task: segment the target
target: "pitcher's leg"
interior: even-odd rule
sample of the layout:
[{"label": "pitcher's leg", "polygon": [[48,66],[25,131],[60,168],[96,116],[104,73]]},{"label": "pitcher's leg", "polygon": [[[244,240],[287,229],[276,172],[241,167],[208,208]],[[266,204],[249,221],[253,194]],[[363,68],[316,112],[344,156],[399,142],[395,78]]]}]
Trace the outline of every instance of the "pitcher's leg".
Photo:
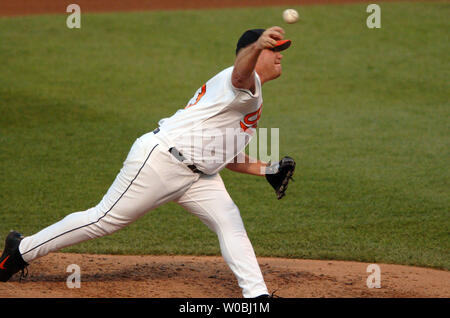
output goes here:
[{"label": "pitcher's leg", "polygon": [[[132,147],[123,167],[104,197],[98,205],[83,212],[72,213],[60,221],[42,230],[34,235],[24,238],[18,248],[24,261],[28,262],[54,251],[94,238],[110,234],[131,223],[150,210],[181,195],[196,179],[187,173],[185,168],[179,170],[168,157],[158,144],[149,142],[145,144],[139,138]],[[172,174],[176,174],[180,184],[167,184],[164,179]]]},{"label": "pitcher's leg", "polygon": [[251,243],[248,237],[238,209],[227,192],[220,176],[218,174],[213,176],[203,176],[179,199],[176,202],[193,214],[197,216],[212,230],[217,234],[219,241],[222,255],[237,279],[239,285],[243,290],[243,297],[255,297],[265,294],[269,294],[258,263]]}]

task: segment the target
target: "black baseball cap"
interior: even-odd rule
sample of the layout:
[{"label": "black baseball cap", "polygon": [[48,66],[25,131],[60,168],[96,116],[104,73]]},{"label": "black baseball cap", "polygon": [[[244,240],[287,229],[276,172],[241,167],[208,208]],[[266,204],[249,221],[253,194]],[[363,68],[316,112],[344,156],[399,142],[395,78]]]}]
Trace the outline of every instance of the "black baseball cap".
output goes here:
[{"label": "black baseball cap", "polygon": [[[238,54],[239,50],[257,41],[262,34],[265,30],[266,29],[252,29],[244,32],[237,42],[236,51],[236,55]],[[276,46],[271,49],[271,50],[276,51],[282,51],[288,48],[291,44],[291,40],[278,40]]]}]

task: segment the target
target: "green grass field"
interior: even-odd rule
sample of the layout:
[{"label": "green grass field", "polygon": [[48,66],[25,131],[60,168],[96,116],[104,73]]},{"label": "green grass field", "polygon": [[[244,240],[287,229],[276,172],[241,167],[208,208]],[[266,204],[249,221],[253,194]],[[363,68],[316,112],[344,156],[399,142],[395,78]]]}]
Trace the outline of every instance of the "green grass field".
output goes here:
[{"label": "green grass field", "polygon": [[[157,121],[182,107],[205,81],[224,68],[233,64],[235,43],[244,29],[282,25],[294,45],[283,54],[283,77],[264,86],[264,108],[259,127],[280,127],[280,155],[290,155],[298,161],[295,179],[284,199],[278,202],[265,179],[223,171],[222,176],[241,213],[258,256],[350,260],[405,264],[450,269],[449,112],[449,2],[409,3],[381,3],[382,29],[366,28],[366,5],[322,6],[298,7],[303,21],[293,25],[285,25],[280,18],[282,8],[237,9],[198,11],[147,12],[102,14],[82,14],[82,29],[67,29],[65,14],[0,19],[0,234],[3,238],[11,228],[29,235],[73,212],[85,210],[98,203],[114,179],[135,139],[156,127]],[[220,254],[217,238],[198,219],[171,203],[149,213],[135,223],[115,234],[65,249],[71,252],[137,254]]]}]

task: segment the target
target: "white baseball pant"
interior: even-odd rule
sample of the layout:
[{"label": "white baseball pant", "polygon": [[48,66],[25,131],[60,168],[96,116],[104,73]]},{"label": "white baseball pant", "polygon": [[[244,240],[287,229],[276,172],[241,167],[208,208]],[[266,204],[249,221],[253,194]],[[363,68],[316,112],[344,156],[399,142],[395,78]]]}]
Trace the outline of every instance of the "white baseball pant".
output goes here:
[{"label": "white baseball pant", "polygon": [[72,213],[60,221],[31,236],[25,237],[19,247],[23,259],[28,262],[60,249],[91,239],[111,234],[136,220],[149,211],[169,201],[174,201],[199,218],[212,230],[217,234],[224,259],[236,277],[245,297],[255,297],[268,292],[252,246],[245,229],[238,209],[229,195],[219,174],[209,175],[202,175],[193,172],[184,164],[176,159],[170,154],[168,145],[151,132],[137,139],[131,149],[121,170],[106,194],[98,205],[85,211]]}]

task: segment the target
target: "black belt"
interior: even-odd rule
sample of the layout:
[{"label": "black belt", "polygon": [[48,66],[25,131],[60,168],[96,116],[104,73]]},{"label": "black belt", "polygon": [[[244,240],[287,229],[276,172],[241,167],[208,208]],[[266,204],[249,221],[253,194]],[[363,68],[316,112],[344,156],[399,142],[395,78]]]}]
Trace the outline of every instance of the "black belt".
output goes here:
[{"label": "black belt", "polygon": [[[178,160],[183,163],[186,159],[175,147],[171,147],[169,150],[170,153]],[[195,165],[191,164],[192,165],[186,165],[189,169],[195,173],[203,174],[203,172],[198,169]],[[160,130],[159,126],[158,128],[157,128],[152,132],[155,134],[157,134]]]},{"label": "black belt", "polygon": [[[186,159],[175,147],[171,147],[169,150],[170,153],[178,160],[183,163]],[[194,164],[186,165],[186,166],[195,173],[203,174],[203,172],[198,169]]]}]

